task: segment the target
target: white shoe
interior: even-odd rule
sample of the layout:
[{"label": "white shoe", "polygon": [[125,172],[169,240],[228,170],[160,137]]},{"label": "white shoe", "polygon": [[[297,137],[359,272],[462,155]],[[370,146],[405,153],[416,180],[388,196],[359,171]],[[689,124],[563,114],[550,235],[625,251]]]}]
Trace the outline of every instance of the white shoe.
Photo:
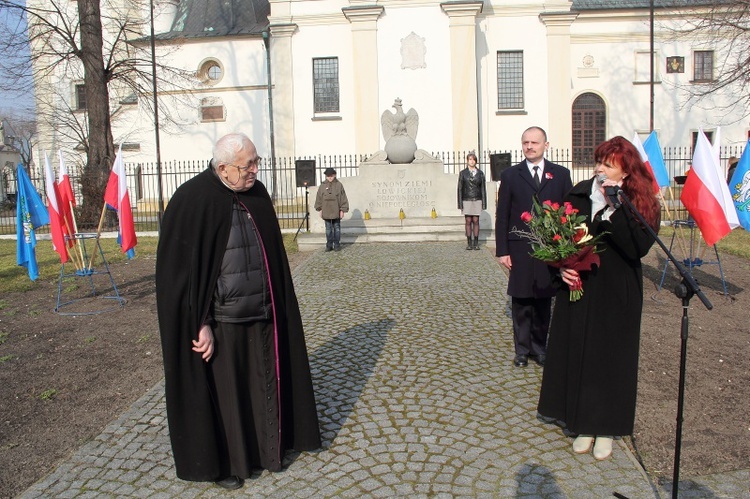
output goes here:
[{"label": "white shoe", "polygon": [[588,453],[594,440],[594,436],[586,435],[580,435],[573,441],[573,451],[578,454],[583,454]]},{"label": "white shoe", "polygon": [[613,437],[597,436],[593,452],[595,459],[600,460],[604,460],[610,457],[612,453],[612,449]]}]

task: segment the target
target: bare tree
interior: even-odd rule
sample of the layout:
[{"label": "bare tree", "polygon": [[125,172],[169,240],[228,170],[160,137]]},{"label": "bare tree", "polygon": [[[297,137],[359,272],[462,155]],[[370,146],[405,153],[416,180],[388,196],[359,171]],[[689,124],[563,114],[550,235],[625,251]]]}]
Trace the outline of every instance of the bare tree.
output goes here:
[{"label": "bare tree", "polygon": [[[85,153],[86,161],[81,167],[80,181],[82,201],[78,221],[81,226],[91,226],[97,223],[102,204],[102,197],[116,153],[112,129],[112,113],[129,101],[149,113],[152,109],[152,78],[150,54],[145,51],[147,44],[137,43],[147,32],[148,22],[144,0],[10,0],[0,0],[0,10],[26,17],[29,27],[18,21],[16,30],[0,41],[0,53],[24,54],[18,49],[26,42],[32,47],[25,60],[23,55],[0,62],[0,68],[6,76],[0,75],[0,89],[15,88],[23,78],[32,77],[36,87],[37,115],[40,136],[53,135],[58,147]],[[158,64],[157,75],[161,83],[171,88],[192,86],[193,73]],[[75,100],[71,87],[73,83],[82,81],[85,106]],[[164,121],[169,123],[170,117],[165,115]]]},{"label": "bare tree", "polygon": [[36,121],[32,118],[28,118],[25,112],[17,110],[10,110],[2,113],[4,117],[3,124],[5,131],[4,136],[6,144],[10,146],[19,152],[22,163],[28,174],[31,172],[30,168],[34,160],[33,156],[34,142],[36,139]]},{"label": "bare tree", "polygon": [[750,0],[714,0],[704,7],[696,8],[684,14],[677,28],[672,30],[675,38],[679,40],[690,39],[696,41],[695,50],[712,51],[713,57],[712,78],[708,78],[704,81],[693,81],[689,84],[679,86],[688,96],[688,104],[708,107],[721,112],[726,116],[734,115],[736,120],[750,116]]}]

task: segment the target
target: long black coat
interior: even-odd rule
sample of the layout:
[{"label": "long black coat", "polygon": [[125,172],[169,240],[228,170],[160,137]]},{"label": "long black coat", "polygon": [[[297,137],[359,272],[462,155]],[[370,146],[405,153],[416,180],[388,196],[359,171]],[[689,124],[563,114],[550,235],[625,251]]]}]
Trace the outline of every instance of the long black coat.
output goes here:
[{"label": "long black coat", "polygon": [[501,172],[496,217],[496,257],[510,255],[512,264],[507,291],[508,295],[518,298],[542,298],[554,296],[555,289],[552,285],[549,268],[545,263],[530,256],[531,246],[527,240],[510,231],[514,229],[527,231],[528,227],[521,219],[522,213],[532,211],[532,198],[536,195],[540,202],[548,200],[559,203],[572,187],[569,169],[545,160],[539,190],[536,186],[525,160]]},{"label": "long black coat", "polygon": [[271,283],[279,357],[282,449],[311,450],[320,447],[320,434],[301,317],[281,233],[271,200],[263,184],[258,182],[248,191],[235,194],[221,183],[210,167],[178,188],[168,205],[163,218],[157,252],[156,271],[156,296],[165,372],[167,414],[177,476],[185,480],[208,481],[220,478],[220,457],[219,419],[214,409],[207,376],[207,367],[200,354],[192,351],[192,343],[208,313],[230,231],[232,208],[235,197],[244,204],[252,215],[266,256]]},{"label": "long black coat", "polygon": [[619,436],[632,434],[635,412],[640,331],[643,296],[641,258],[647,254],[654,240],[642,227],[633,214],[624,206],[615,211],[608,221],[592,221],[590,195],[593,178],[576,185],[567,198],[587,218],[590,234],[609,233],[601,239],[600,267],[588,272],[581,272],[584,293],[581,299],[570,303],[568,286],[563,284],[556,296],[550,331],[538,410],[541,415],[563,422],[569,430],[578,434]]}]

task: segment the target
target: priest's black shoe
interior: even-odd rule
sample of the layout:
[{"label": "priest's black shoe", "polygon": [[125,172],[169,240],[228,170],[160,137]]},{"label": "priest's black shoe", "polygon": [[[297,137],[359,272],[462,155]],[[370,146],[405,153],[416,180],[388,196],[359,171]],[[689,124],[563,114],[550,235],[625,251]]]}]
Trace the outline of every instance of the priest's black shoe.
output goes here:
[{"label": "priest's black shoe", "polygon": [[542,354],[535,357],[534,356],[534,360],[538,365],[543,367],[545,364],[546,359],[546,355]]},{"label": "priest's black shoe", "polygon": [[515,356],[514,362],[514,366],[519,367],[526,367],[528,364],[528,357],[525,355],[520,354]]},{"label": "priest's black shoe", "polygon": [[236,476],[231,476],[224,479],[216,481],[216,485],[228,490],[235,490],[240,488],[244,485],[244,480]]}]

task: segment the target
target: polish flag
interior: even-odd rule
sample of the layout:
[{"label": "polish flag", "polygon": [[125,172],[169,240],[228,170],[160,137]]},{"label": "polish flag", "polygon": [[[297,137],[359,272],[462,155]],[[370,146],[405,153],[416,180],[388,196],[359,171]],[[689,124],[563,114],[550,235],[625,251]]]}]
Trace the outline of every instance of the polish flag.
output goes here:
[{"label": "polish flag", "polygon": [[[62,152],[59,150],[59,164],[57,188],[59,204],[64,221],[64,228],[66,233],[72,231],[73,233],[78,232],[73,214],[73,208],[76,204],[75,198],[70,180],[63,157]],[[72,238],[68,241],[71,246],[76,242]]]},{"label": "polish flag", "polygon": [[119,229],[118,242],[120,245],[123,253],[127,253],[129,258],[133,258],[134,254],[133,248],[137,245],[137,240],[127,186],[127,181],[125,168],[120,144],[118,152],[113,165],[104,196],[104,202],[111,208],[117,211],[119,222]]},{"label": "polish flag", "polygon": [[649,160],[649,157],[645,150],[643,145],[637,132],[636,131],[634,138],[632,142],[638,151],[641,159],[647,167],[651,173],[651,178],[653,190],[656,195],[660,190],[660,186],[656,179],[654,172],[654,168]]},{"label": "polish flag", "polygon": [[69,259],[65,241],[64,223],[59,203],[59,197],[56,186],[54,173],[50,164],[48,155],[45,151],[45,164],[46,186],[47,201],[50,223],[50,229],[54,250],[58,252],[62,263],[66,263]]},{"label": "polish flag", "polygon": [[729,189],[721,171],[715,148],[711,144],[701,129],[698,135],[691,168],[688,173],[680,199],[698,226],[707,245],[712,246],[732,230],[740,225]]}]

